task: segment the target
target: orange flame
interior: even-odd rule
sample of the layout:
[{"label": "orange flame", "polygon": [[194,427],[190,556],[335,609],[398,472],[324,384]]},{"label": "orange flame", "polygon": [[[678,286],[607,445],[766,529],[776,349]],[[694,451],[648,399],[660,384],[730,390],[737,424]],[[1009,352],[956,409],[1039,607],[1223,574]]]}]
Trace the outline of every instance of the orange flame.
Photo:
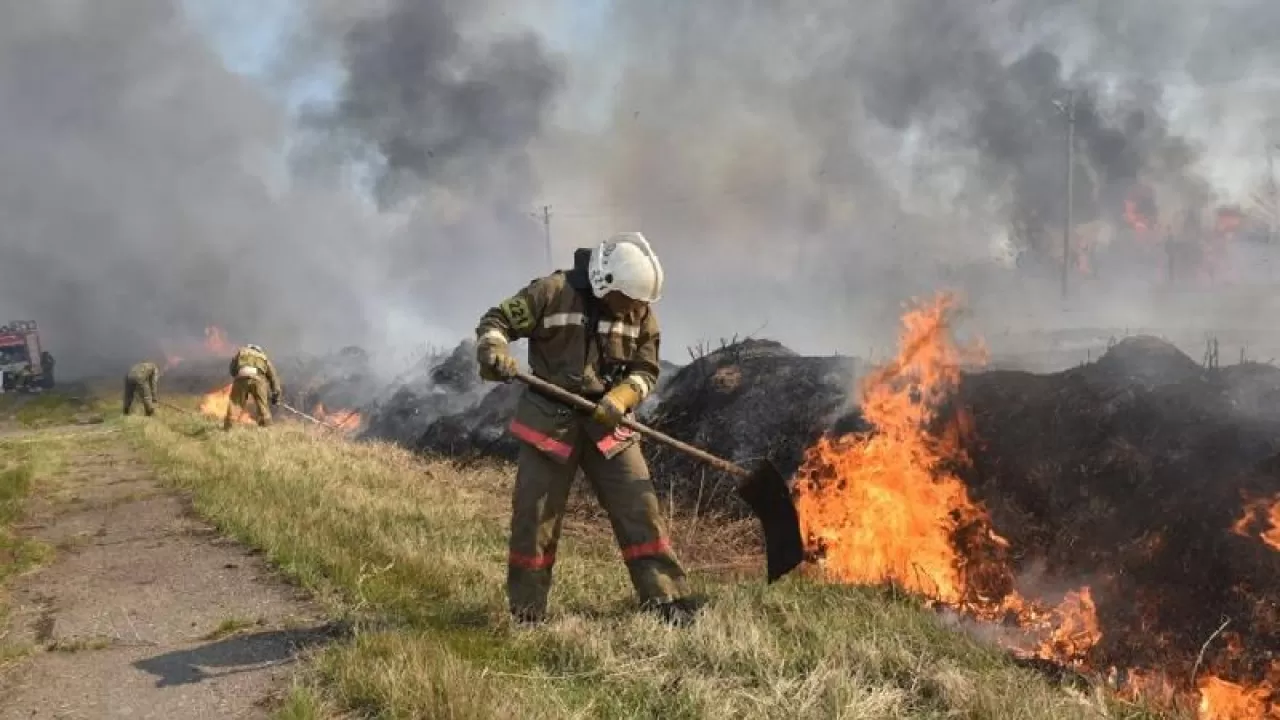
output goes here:
[{"label": "orange flame", "polygon": [[1199,680],[1197,684],[1200,694],[1198,717],[1202,720],[1273,720],[1280,719],[1280,704],[1270,702],[1271,695],[1278,689],[1265,682],[1255,687],[1248,687],[1210,675]]},{"label": "orange flame", "polygon": [[234,348],[228,341],[225,332],[220,328],[216,326],[210,326],[205,328],[205,335],[204,348],[211,354],[228,354],[233,352]]},{"label": "orange flame", "polygon": [[235,346],[228,340],[225,332],[219,326],[209,326],[204,329],[203,340],[187,339],[182,341],[160,340],[159,345],[164,358],[164,369],[169,370],[183,363],[192,358],[206,358],[221,355],[226,356],[234,352]]},{"label": "orange flame", "polygon": [[[229,383],[219,389],[205,394],[198,409],[201,413],[220,420],[224,418],[230,405],[230,394],[233,383]],[[249,411],[235,413],[235,421],[241,424],[256,424],[256,420]]]},{"label": "orange flame", "polygon": [[1137,183],[1131,187],[1124,202],[1124,219],[1134,232],[1140,242],[1145,243],[1151,239],[1148,235],[1156,228],[1155,206],[1153,193],[1151,189],[1141,183]]},{"label": "orange flame", "polygon": [[1269,527],[1259,532],[1258,536],[1265,544],[1280,552],[1280,493],[1272,499],[1257,499],[1246,504],[1243,514],[1233,525],[1232,530],[1235,534],[1245,537],[1249,537],[1253,534],[1251,529],[1261,521],[1265,520]]},{"label": "orange flame", "polygon": [[317,403],[311,414],[316,418],[321,421],[346,432],[353,432],[359,429],[362,421],[361,415],[354,411],[348,410],[326,411],[322,403]]},{"label": "orange flame", "polygon": [[1216,210],[1215,234],[1219,236],[1228,235],[1239,230],[1242,224],[1242,215],[1237,208],[1223,207]]},{"label": "orange flame", "polygon": [[944,315],[952,309],[952,299],[944,296],[929,307],[908,313],[903,321],[902,352],[896,361],[876,370],[863,381],[860,392],[864,416],[879,432],[821,439],[809,452],[800,471],[796,504],[805,537],[821,548],[825,573],[838,581],[856,583],[894,582],[904,588],[957,606],[965,597],[961,564],[951,540],[961,523],[981,514],[958,477],[939,469],[948,461],[964,459],[954,436],[935,439],[923,430],[934,418],[936,405],[959,381],[959,352],[940,337],[945,331]]},{"label": "orange flame", "polygon": [[[862,412],[876,431],[822,439],[809,449],[797,477],[795,501],[808,548],[826,577],[838,582],[873,584],[886,581],[982,620],[1012,620],[1019,630],[1001,635],[1003,644],[1016,654],[1080,667],[1103,636],[1090,587],[1068,592],[1056,607],[1023,597],[1013,586],[1013,571],[1005,553],[1010,543],[996,533],[986,510],[973,501],[955,471],[969,463],[964,444],[970,440],[967,415],[959,414],[945,424],[939,410],[958,387],[962,366],[985,355],[977,348],[957,349],[948,333],[948,318],[956,303],[946,294],[905,314],[898,357],[868,375],[858,386]],[[1120,693],[1171,706],[1199,690],[1200,720],[1280,720],[1280,705],[1270,700],[1280,687],[1280,663],[1276,663],[1268,680],[1256,685],[1236,684],[1206,672],[1191,689],[1157,670],[1131,669]],[[1264,517],[1271,525],[1259,537],[1280,550],[1280,495],[1272,500],[1252,501],[1233,529],[1247,537],[1253,524]],[[1243,653],[1242,639],[1226,634],[1231,653]]]},{"label": "orange flame", "polygon": [[1129,225],[1135,232],[1142,233],[1148,232],[1151,228],[1148,221],[1139,210],[1135,199],[1131,197],[1125,200],[1124,216]]},{"label": "orange flame", "polygon": [[1024,628],[1042,635],[1028,647],[1024,639],[1009,642],[1017,653],[1076,664],[1102,637],[1089,587],[1069,594],[1058,608],[1049,610],[1023,599],[1013,588],[1012,571],[1004,554],[1009,543],[992,529],[987,511],[971,500],[966,487],[952,469],[969,462],[962,445],[968,434],[966,415],[957,416],[941,433],[932,433],[941,404],[958,387],[962,364],[986,359],[981,347],[959,349],[950,342],[948,320],[956,301],[946,294],[904,315],[898,358],[868,375],[859,387],[862,412],[876,432],[822,439],[808,451],[797,477],[795,500],[804,536],[828,578],[847,583],[889,583],[989,620],[1012,614]]},{"label": "orange flame", "polygon": [[1070,592],[1056,610],[1057,626],[1052,629],[1049,639],[1042,648],[1041,656],[1052,658],[1081,658],[1101,639],[1102,635],[1096,613],[1096,608],[1090,588],[1086,587],[1078,591]]},{"label": "orange flame", "polygon": [[[1147,701],[1157,707],[1174,707],[1186,693],[1163,671],[1153,671],[1138,669],[1131,669],[1124,672],[1124,681],[1117,691],[1118,696],[1131,701]],[[1114,666],[1108,673],[1108,680],[1113,686],[1117,683],[1120,673]]]},{"label": "orange flame", "polygon": [[[349,410],[327,411],[322,403],[317,403],[314,409],[309,414],[316,419],[334,428],[350,433],[359,430],[363,419],[359,413]],[[203,395],[199,408],[201,413],[220,420],[224,418],[230,403],[231,382],[226,385]],[[256,424],[256,415],[247,407],[234,415],[236,422],[249,425]]]}]

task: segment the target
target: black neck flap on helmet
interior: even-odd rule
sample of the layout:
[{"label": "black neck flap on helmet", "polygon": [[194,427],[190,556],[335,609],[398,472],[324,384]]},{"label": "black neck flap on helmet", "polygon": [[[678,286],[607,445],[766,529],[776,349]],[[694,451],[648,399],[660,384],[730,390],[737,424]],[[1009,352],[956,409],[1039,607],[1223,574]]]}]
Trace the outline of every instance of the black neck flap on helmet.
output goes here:
[{"label": "black neck flap on helmet", "polygon": [[567,279],[571,287],[580,292],[584,292],[593,297],[588,275],[588,271],[592,250],[588,248],[580,248],[575,250],[573,258],[573,268],[566,272]]}]

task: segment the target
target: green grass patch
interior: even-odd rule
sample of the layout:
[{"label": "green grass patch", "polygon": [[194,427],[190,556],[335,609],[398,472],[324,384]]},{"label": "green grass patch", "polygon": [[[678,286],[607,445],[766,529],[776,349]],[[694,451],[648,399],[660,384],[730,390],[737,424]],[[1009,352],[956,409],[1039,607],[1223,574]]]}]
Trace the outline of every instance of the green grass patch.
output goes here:
[{"label": "green grass patch", "polygon": [[28,393],[7,393],[0,396],[0,421],[9,421],[27,429],[41,429],[55,426],[104,422],[109,400],[106,395],[87,386],[76,387],[32,394]]},{"label": "green grass patch", "polygon": [[317,594],[335,614],[356,622],[356,637],[320,652],[304,681],[285,698],[279,717],[474,718],[712,718],[1003,718],[1027,720],[1100,717],[1155,718],[1153,711],[1117,700],[1093,687],[1070,689],[1013,664],[1004,653],[950,630],[916,602],[878,590],[824,585],[793,576],[767,588],[760,579],[735,583],[697,579],[712,600],[695,626],[676,630],[635,611],[631,588],[606,524],[577,522],[562,542],[548,624],[535,628],[515,628],[506,619],[504,585],[511,468],[493,466],[461,470],[447,461],[423,459],[385,444],[336,442],[330,435],[289,425],[218,432],[206,419],[173,416],[125,422],[128,434],[168,482],[192,492],[197,510],[230,534],[265,551],[280,570]]},{"label": "green grass patch", "polygon": [[53,548],[44,543],[22,537],[13,531],[12,527],[22,516],[24,503],[39,483],[56,473],[61,468],[63,447],[58,440],[20,437],[0,440],[0,668],[30,654],[34,648],[26,645],[17,645],[6,640],[7,604],[3,583],[13,577],[45,562],[54,555]]},{"label": "green grass patch", "polygon": [[273,714],[274,720],[320,720],[339,716],[333,708],[313,687],[301,684],[295,684],[287,690]]},{"label": "green grass patch", "polygon": [[38,477],[52,473],[60,464],[53,440],[46,443],[11,440],[0,442],[0,583],[48,558],[52,549],[45,544],[23,538],[12,532],[12,526],[22,515],[23,503],[35,486]]},{"label": "green grass patch", "polygon": [[223,639],[239,633],[250,628],[261,625],[261,621],[235,617],[223,619],[218,626],[202,637],[203,640],[210,641],[215,641]]}]

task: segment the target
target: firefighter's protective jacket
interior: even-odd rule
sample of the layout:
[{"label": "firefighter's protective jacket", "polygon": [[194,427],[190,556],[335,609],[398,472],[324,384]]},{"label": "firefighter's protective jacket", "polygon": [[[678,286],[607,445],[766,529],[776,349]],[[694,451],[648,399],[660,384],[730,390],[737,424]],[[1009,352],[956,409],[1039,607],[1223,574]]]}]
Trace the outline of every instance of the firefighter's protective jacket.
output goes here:
[{"label": "firefighter's protective jacket", "polygon": [[153,363],[146,361],[135,364],[131,369],[127,376],[130,380],[147,389],[153,398],[158,396],[158,384],[159,368]]},{"label": "firefighter's protective jacket", "polygon": [[[598,400],[614,383],[632,383],[642,401],[656,388],[659,372],[659,326],[651,306],[645,305],[616,318],[606,306],[592,296],[583,268],[559,272],[537,279],[484,314],[476,329],[477,343],[506,343],[527,338],[530,371],[536,376],[592,400]],[[613,457],[632,442],[632,432],[623,427],[610,431],[583,414],[526,387],[509,430],[518,438],[558,460],[569,460],[581,427],[606,457]]]},{"label": "firefighter's protective jacket", "polygon": [[264,354],[246,346],[239,349],[230,362],[229,371],[232,378],[242,376],[242,371],[249,372],[246,368],[252,368],[251,374],[264,379],[268,384],[270,392],[277,394],[283,394],[278,375],[274,366],[268,357]]}]

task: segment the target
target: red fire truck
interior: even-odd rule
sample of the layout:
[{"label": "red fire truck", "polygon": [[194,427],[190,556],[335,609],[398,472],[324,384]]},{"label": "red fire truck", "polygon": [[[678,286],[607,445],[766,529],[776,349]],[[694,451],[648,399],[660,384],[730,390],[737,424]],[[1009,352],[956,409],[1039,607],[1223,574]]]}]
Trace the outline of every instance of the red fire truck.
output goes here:
[{"label": "red fire truck", "polygon": [[0,387],[5,392],[18,390],[26,391],[53,388],[53,357],[41,344],[37,324],[33,321],[15,321],[0,326]]}]

